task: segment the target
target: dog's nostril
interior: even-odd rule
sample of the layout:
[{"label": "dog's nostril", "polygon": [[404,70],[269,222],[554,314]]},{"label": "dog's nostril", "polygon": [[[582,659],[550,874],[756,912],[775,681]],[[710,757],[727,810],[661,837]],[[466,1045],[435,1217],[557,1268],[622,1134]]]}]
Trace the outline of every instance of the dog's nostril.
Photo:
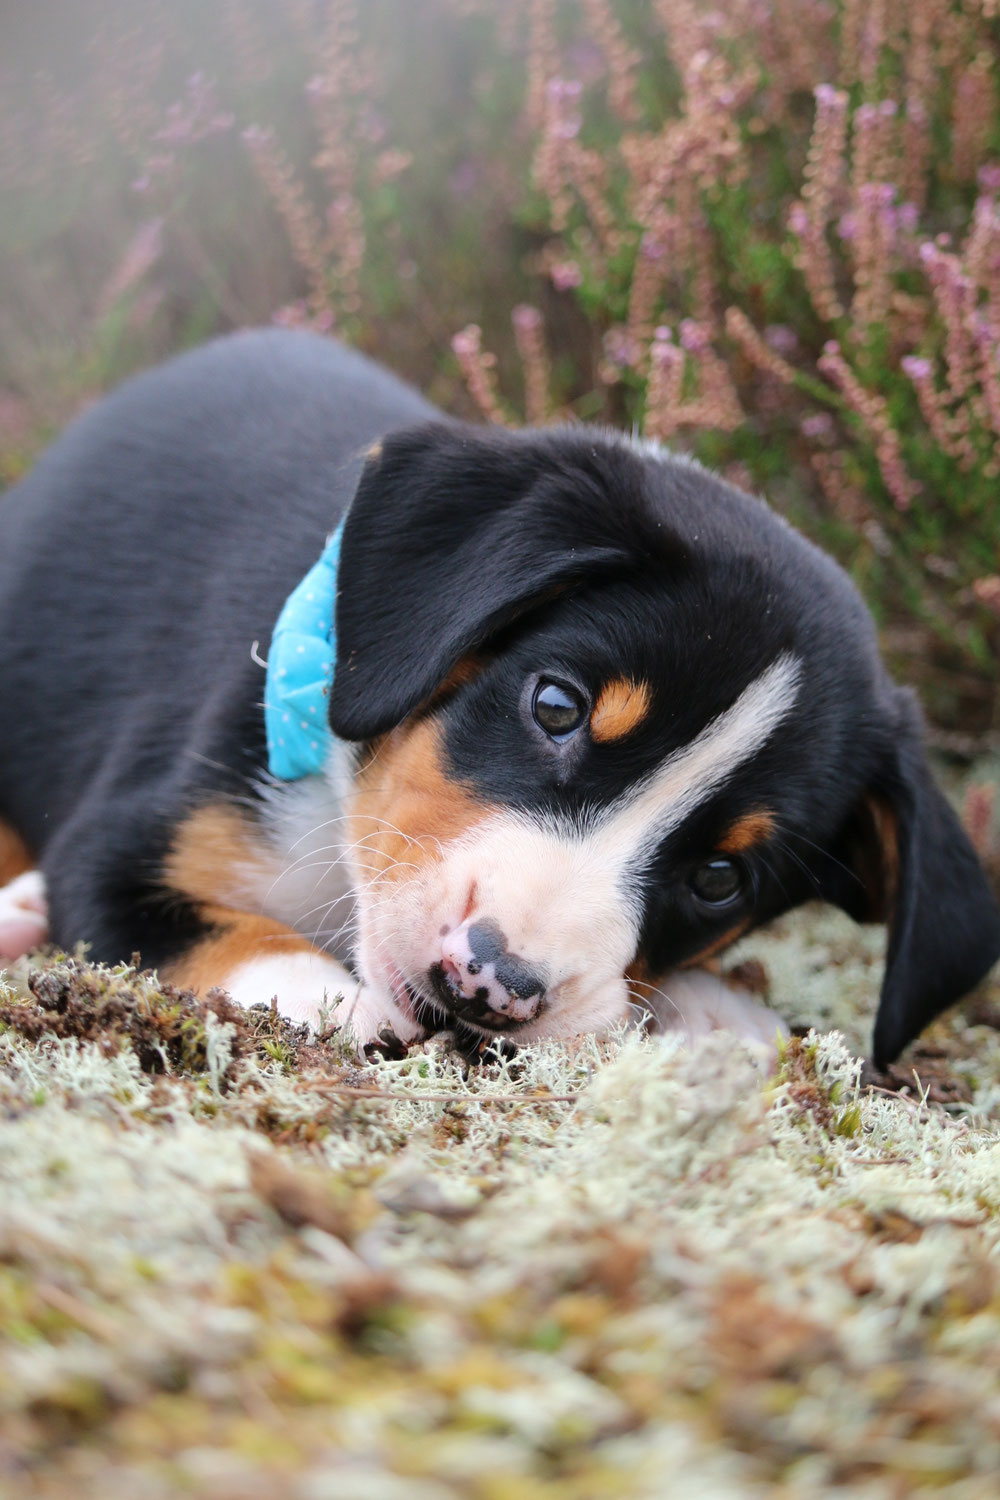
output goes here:
[{"label": "dog's nostril", "polygon": [[454,987],[461,986],[461,972],[457,964],[450,957],[444,956],[441,961],[440,967],[446,980]]}]

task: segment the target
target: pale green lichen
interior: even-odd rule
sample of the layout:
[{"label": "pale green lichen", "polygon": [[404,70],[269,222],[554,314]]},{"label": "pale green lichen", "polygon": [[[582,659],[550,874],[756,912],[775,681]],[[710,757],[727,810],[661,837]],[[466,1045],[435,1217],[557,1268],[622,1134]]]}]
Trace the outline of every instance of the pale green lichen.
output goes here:
[{"label": "pale green lichen", "polygon": [[[840,1496],[884,1500],[926,1488],[954,1500],[987,1496],[1000,1466],[1000,1038],[990,1027],[947,1018],[910,1062],[927,1077],[904,1095],[868,1092],[856,1058],[871,1021],[879,944],[817,911],[753,939],[779,1011],[843,1025],[790,1043],[770,1080],[729,1037],[710,1036],[695,1047],[628,1034],[571,1048],[550,1043],[473,1068],[434,1045],[359,1069],[338,1046],[314,1046],[266,1016],[240,1023],[159,992],[149,978],[77,969],[85,993],[116,995],[111,1036],[41,1030],[23,1015],[0,1036],[0,1456],[5,1496],[284,1498],[291,1500],[567,1500]],[[154,1061],[149,1025],[194,1039]],[[130,993],[144,1015],[137,1052],[120,1009]],[[34,1004],[22,969],[5,1003]]]}]

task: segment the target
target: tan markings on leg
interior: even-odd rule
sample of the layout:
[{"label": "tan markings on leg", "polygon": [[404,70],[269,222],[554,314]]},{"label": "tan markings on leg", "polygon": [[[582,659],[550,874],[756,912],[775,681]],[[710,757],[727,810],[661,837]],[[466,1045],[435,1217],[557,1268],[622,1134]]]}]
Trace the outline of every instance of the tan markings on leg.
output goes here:
[{"label": "tan markings on leg", "polygon": [[678,965],[679,969],[689,969],[703,964],[709,959],[732,944],[746,931],[750,924],[750,919],[746,918],[717,937],[704,948]]},{"label": "tan markings on leg", "polygon": [[19,875],[27,872],[34,868],[35,863],[25,843],[9,825],[0,820],[0,886],[5,885]]},{"label": "tan markings on leg", "polygon": [[439,726],[427,720],[406,722],[381,740],[367,764],[358,773],[351,809],[350,836],[359,851],[359,863],[368,874],[390,874],[395,878],[405,878],[415,866],[439,857],[442,844],[463,834],[496,810],[478,802],[471,790],[448,775],[442,763]]},{"label": "tan markings on leg", "polygon": [[717,848],[724,853],[741,853],[766,840],[774,830],[775,820],[771,812],[764,809],[758,809],[742,816],[731,825],[717,842]]},{"label": "tan markings on leg", "polygon": [[650,689],[646,682],[635,682],[623,679],[616,679],[605,684],[600,693],[591,715],[590,724],[592,738],[599,742],[620,740],[634,730],[646,718],[650,703]]},{"label": "tan markings on leg", "polygon": [[252,959],[313,950],[310,943],[286,924],[242,909],[271,867],[248,818],[236,808],[220,802],[196,809],[179,825],[163,868],[164,887],[194,902],[202,919],[213,931],[162,971],[165,980],[201,992],[226,982],[227,976]]},{"label": "tan markings on leg", "polygon": [[247,892],[259,888],[261,876],[269,874],[271,864],[248,819],[234,807],[221,803],[204,806],[194,811],[179,825],[164,864],[163,876],[165,885],[199,903],[239,909],[247,900]]},{"label": "tan markings on leg", "polygon": [[211,905],[201,908],[199,916],[215,930],[186,953],[161,969],[161,977],[170,983],[203,994],[213,987],[225,987],[228,978],[244,965],[257,958],[269,958],[292,953],[313,952],[312,945],[292,929],[268,918]]}]

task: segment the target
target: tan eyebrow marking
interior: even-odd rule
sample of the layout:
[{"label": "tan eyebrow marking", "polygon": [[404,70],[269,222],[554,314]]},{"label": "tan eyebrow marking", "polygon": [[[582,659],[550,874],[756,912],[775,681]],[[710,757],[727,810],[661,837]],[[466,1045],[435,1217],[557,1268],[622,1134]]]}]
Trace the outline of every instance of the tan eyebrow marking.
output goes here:
[{"label": "tan eyebrow marking", "polygon": [[775,825],[774,815],[766,809],[759,809],[746,814],[734,821],[718,841],[717,848],[724,853],[740,853],[764,841],[773,832]]},{"label": "tan eyebrow marking", "polygon": [[648,713],[650,702],[650,689],[648,683],[614,678],[602,688],[591,715],[590,724],[592,739],[601,742],[618,740],[630,733],[641,723]]}]

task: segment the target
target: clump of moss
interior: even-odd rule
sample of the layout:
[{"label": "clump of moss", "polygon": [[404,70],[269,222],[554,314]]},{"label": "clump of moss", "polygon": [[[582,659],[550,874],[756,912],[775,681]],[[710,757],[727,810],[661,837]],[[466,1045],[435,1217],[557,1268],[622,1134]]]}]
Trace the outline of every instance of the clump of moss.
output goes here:
[{"label": "clump of moss", "polygon": [[0,1026],[36,1043],[49,1039],[73,1039],[95,1045],[108,1057],[130,1046],[144,1071],[151,1074],[174,1073],[198,1074],[210,1071],[211,1064],[210,1031],[214,1022],[228,1027],[229,1069],[254,1048],[246,1014],[221,990],[211,990],[203,999],[193,992],[159,982],[154,973],[125,965],[110,968],[70,958],[28,973],[25,996],[0,1000]]},{"label": "clump of moss", "polygon": [[798,1115],[812,1120],[822,1132],[851,1136],[857,1133],[862,1125],[856,1087],[852,1092],[852,1096],[846,1099],[843,1080],[826,1078],[820,1065],[819,1044],[811,1033],[808,1037],[792,1036],[781,1047],[776,1085]]}]

